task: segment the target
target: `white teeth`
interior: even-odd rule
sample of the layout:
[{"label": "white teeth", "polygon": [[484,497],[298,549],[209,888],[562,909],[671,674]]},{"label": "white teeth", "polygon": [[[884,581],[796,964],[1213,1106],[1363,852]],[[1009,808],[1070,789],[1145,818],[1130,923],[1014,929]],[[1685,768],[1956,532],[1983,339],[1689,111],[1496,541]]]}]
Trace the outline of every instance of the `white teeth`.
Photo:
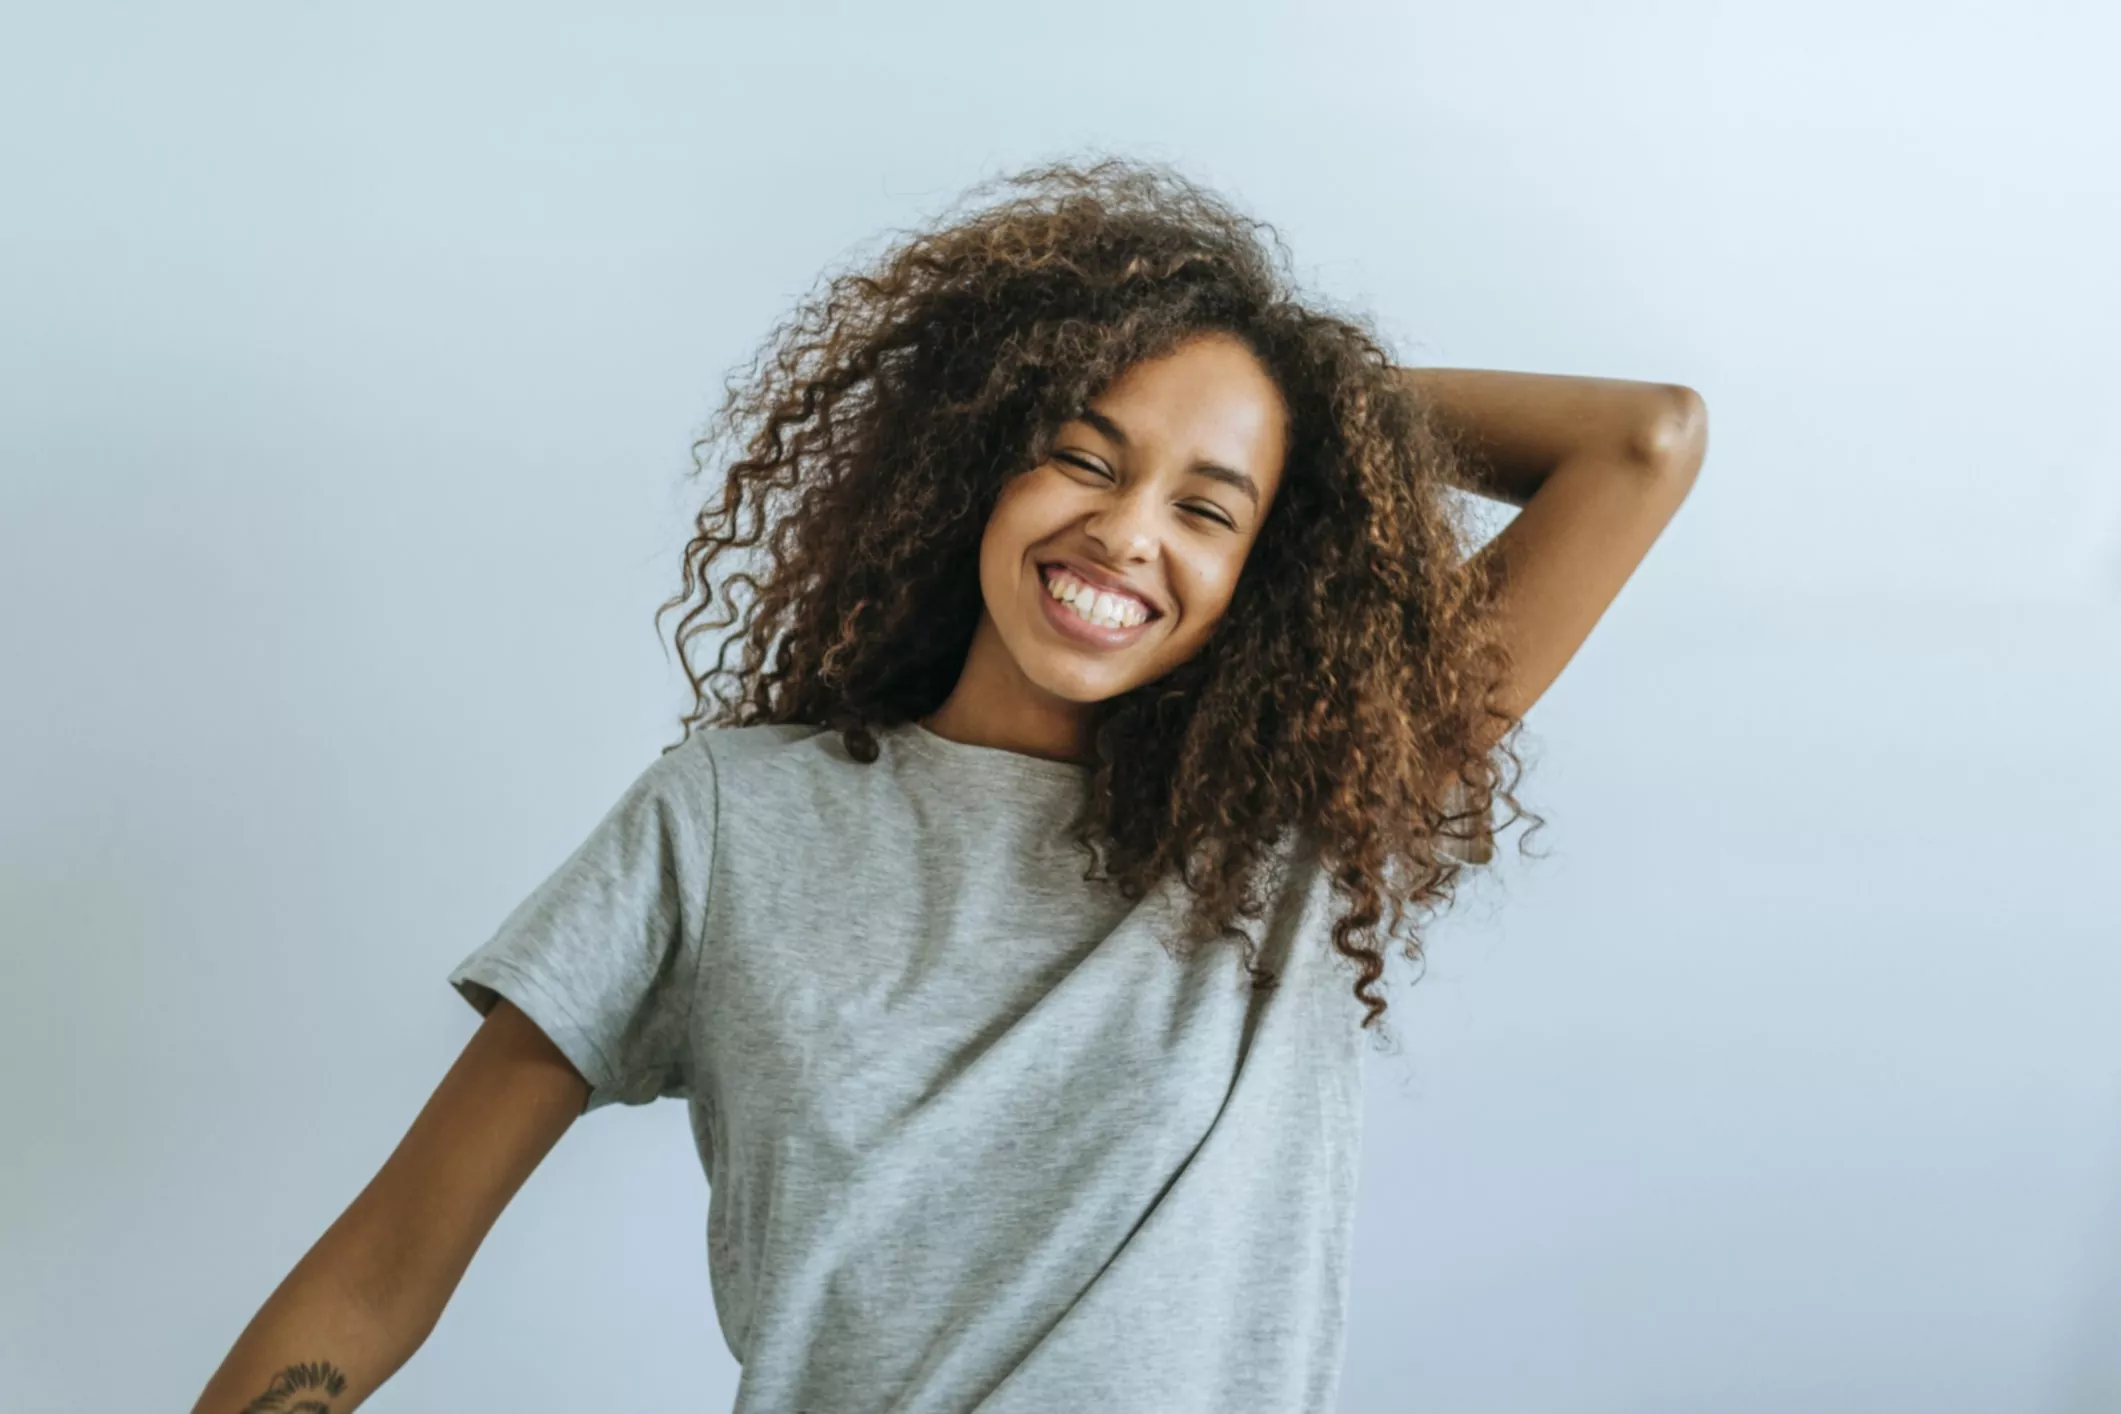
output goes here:
[{"label": "white teeth", "polygon": [[1094,589],[1061,570],[1047,584],[1049,594],[1085,620],[1108,627],[1131,627],[1146,621],[1148,613],[1145,607],[1126,597]]}]

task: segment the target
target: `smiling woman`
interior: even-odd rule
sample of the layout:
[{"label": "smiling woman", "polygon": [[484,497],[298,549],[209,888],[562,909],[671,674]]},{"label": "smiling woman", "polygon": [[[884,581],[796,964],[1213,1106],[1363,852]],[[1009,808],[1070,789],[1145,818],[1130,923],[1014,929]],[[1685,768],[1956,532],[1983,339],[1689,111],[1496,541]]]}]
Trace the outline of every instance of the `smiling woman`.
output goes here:
[{"label": "smiling woman", "polygon": [[[699,450],[726,449],[719,500],[701,511],[685,560],[677,643],[696,697],[685,727],[828,726],[855,760],[875,759],[879,732],[912,720],[933,737],[1087,770],[1089,788],[1075,839],[1128,898],[1183,876],[1188,907],[1179,945],[1249,941],[1279,843],[1313,842],[1344,905],[1327,931],[1370,1027],[1382,1025],[1386,941],[1419,958],[1411,913],[1449,903],[1460,866],[1492,855],[1492,834],[1521,818],[1514,737],[1531,692],[1516,645],[1534,644],[1543,688],[1677,501],[1644,485],[1603,434],[1664,425],[1647,385],[1571,386],[1568,421],[1599,439],[1538,443],[1554,465],[1526,466],[1523,441],[1475,418],[1465,382],[1417,383],[1356,320],[1325,311],[1297,291],[1251,218],[1164,168],[1112,161],[1037,170],[1000,182],[1004,196],[910,239],[868,268],[833,276],[776,331]],[[1477,557],[1450,490],[1526,491],[1566,462],[1554,496],[1578,502],[1568,517],[1528,505],[1510,542]],[[766,564],[718,573],[724,555],[771,545]],[[1536,558],[1569,567],[1553,580],[1519,550],[1562,527]],[[1515,410],[1540,431],[1563,424],[1528,398]],[[1567,601],[1561,631],[1544,631],[1546,591]],[[696,671],[689,645],[719,639],[712,670]],[[1124,601],[1151,611],[1128,624]]]},{"label": "smiling woman", "polygon": [[[1241,338],[1213,332],[1127,370],[1059,429],[1046,459],[1002,488],[980,538],[983,611],[956,686],[924,723],[942,734],[970,740],[1002,723],[1009,748],[1062,759],[1094,760],[1089,707],[1162,677],[1197,654],[1227,609],[1280,481],[1288,438],[1288,412],[1275,382]],[[1122,625],[1116,595],[1141,605],[1143,622]],[[1091,592],[1088,618],[1059,605]],[[1059,566],[1067,576],[1056,590],[1043,567]]]},{"label": "smiling woman", "polygon": [[[1358,323],[1305,304],[1246,217],[1165,170],[1119,163],[1045,169],[814,293],[775,334],[703,445],[729,454],[684,554],[676,640],[695,699],[682,734],[447,979],[487,1020],[387,1168],[254,1326],[215,1391],[227,1397],[295,1361],[345,1360],[356,1400],[418,1345],[499,1209],[577,1113],[681,1096],[712,1188],[707,1244],[720,1323],[743,1369],[737,1414],[805,1409],[903,1414],[1325,1414],[1334,1408],[1348,1299],[1365,1036],[1382,1037],[1385,949],[1421,957],[1409,912],[1447,902],[1518,770],[1509,738],[1684,494],[1700,439],[1663,415],[1686,404],[1643,386],[1409,378]],[[1475,555],[1448,493],[1464,486],[1522,499],[1519,519]]]}]

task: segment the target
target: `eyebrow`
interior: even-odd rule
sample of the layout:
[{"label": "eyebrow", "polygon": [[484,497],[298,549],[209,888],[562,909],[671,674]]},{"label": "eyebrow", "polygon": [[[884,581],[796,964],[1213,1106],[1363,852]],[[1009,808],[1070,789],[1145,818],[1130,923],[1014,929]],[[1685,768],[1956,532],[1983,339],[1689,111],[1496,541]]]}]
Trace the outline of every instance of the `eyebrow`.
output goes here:
[{"label": "eyebrow", "polygon": [[[1189,470],[1193,472],[1232,486],[1244,493],[1257,509],[1260,499],[1257,485],[1250,476],[1242,472],[1211,461],[1197,460]],[[1111,419],[1093,408],[1085,406],[1077,414],[1078,419],[1090,425],[1112,441],[1124,448],[1132,447],[1123,430]]]}]

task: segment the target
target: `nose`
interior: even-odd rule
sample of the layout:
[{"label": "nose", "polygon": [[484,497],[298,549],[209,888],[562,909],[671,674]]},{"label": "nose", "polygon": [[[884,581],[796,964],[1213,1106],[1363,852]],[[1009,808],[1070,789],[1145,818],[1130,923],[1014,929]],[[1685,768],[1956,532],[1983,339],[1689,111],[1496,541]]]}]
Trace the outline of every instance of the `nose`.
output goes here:
[{"label": "nose", "polygon": [[1085,527],[1086,533],[1103,548],[1107,556],[1115,560],[1138,560],[1152,558],[1155,546],[1155,536],[1151,518],[1153,513],[1144,487],[1111,497],[1090,518]]}]

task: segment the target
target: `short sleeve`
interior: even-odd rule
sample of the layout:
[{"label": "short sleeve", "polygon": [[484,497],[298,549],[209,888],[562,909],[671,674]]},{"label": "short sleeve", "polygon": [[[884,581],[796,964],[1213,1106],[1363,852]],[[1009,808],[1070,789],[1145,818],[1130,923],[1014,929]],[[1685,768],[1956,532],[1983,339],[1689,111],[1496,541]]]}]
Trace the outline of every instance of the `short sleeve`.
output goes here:
[{"label": "short sleeve", "polygon": [[715,840],[717,795],[713,759],[701,732],[646,767],[571,855],[512,910],[492,936],[448,973],[448,981],[483,1016],[504,996],[536,1024],[590,1084],[584,1113],[614,1102],[634,1105],[691,1092],[691,1021]]}]

